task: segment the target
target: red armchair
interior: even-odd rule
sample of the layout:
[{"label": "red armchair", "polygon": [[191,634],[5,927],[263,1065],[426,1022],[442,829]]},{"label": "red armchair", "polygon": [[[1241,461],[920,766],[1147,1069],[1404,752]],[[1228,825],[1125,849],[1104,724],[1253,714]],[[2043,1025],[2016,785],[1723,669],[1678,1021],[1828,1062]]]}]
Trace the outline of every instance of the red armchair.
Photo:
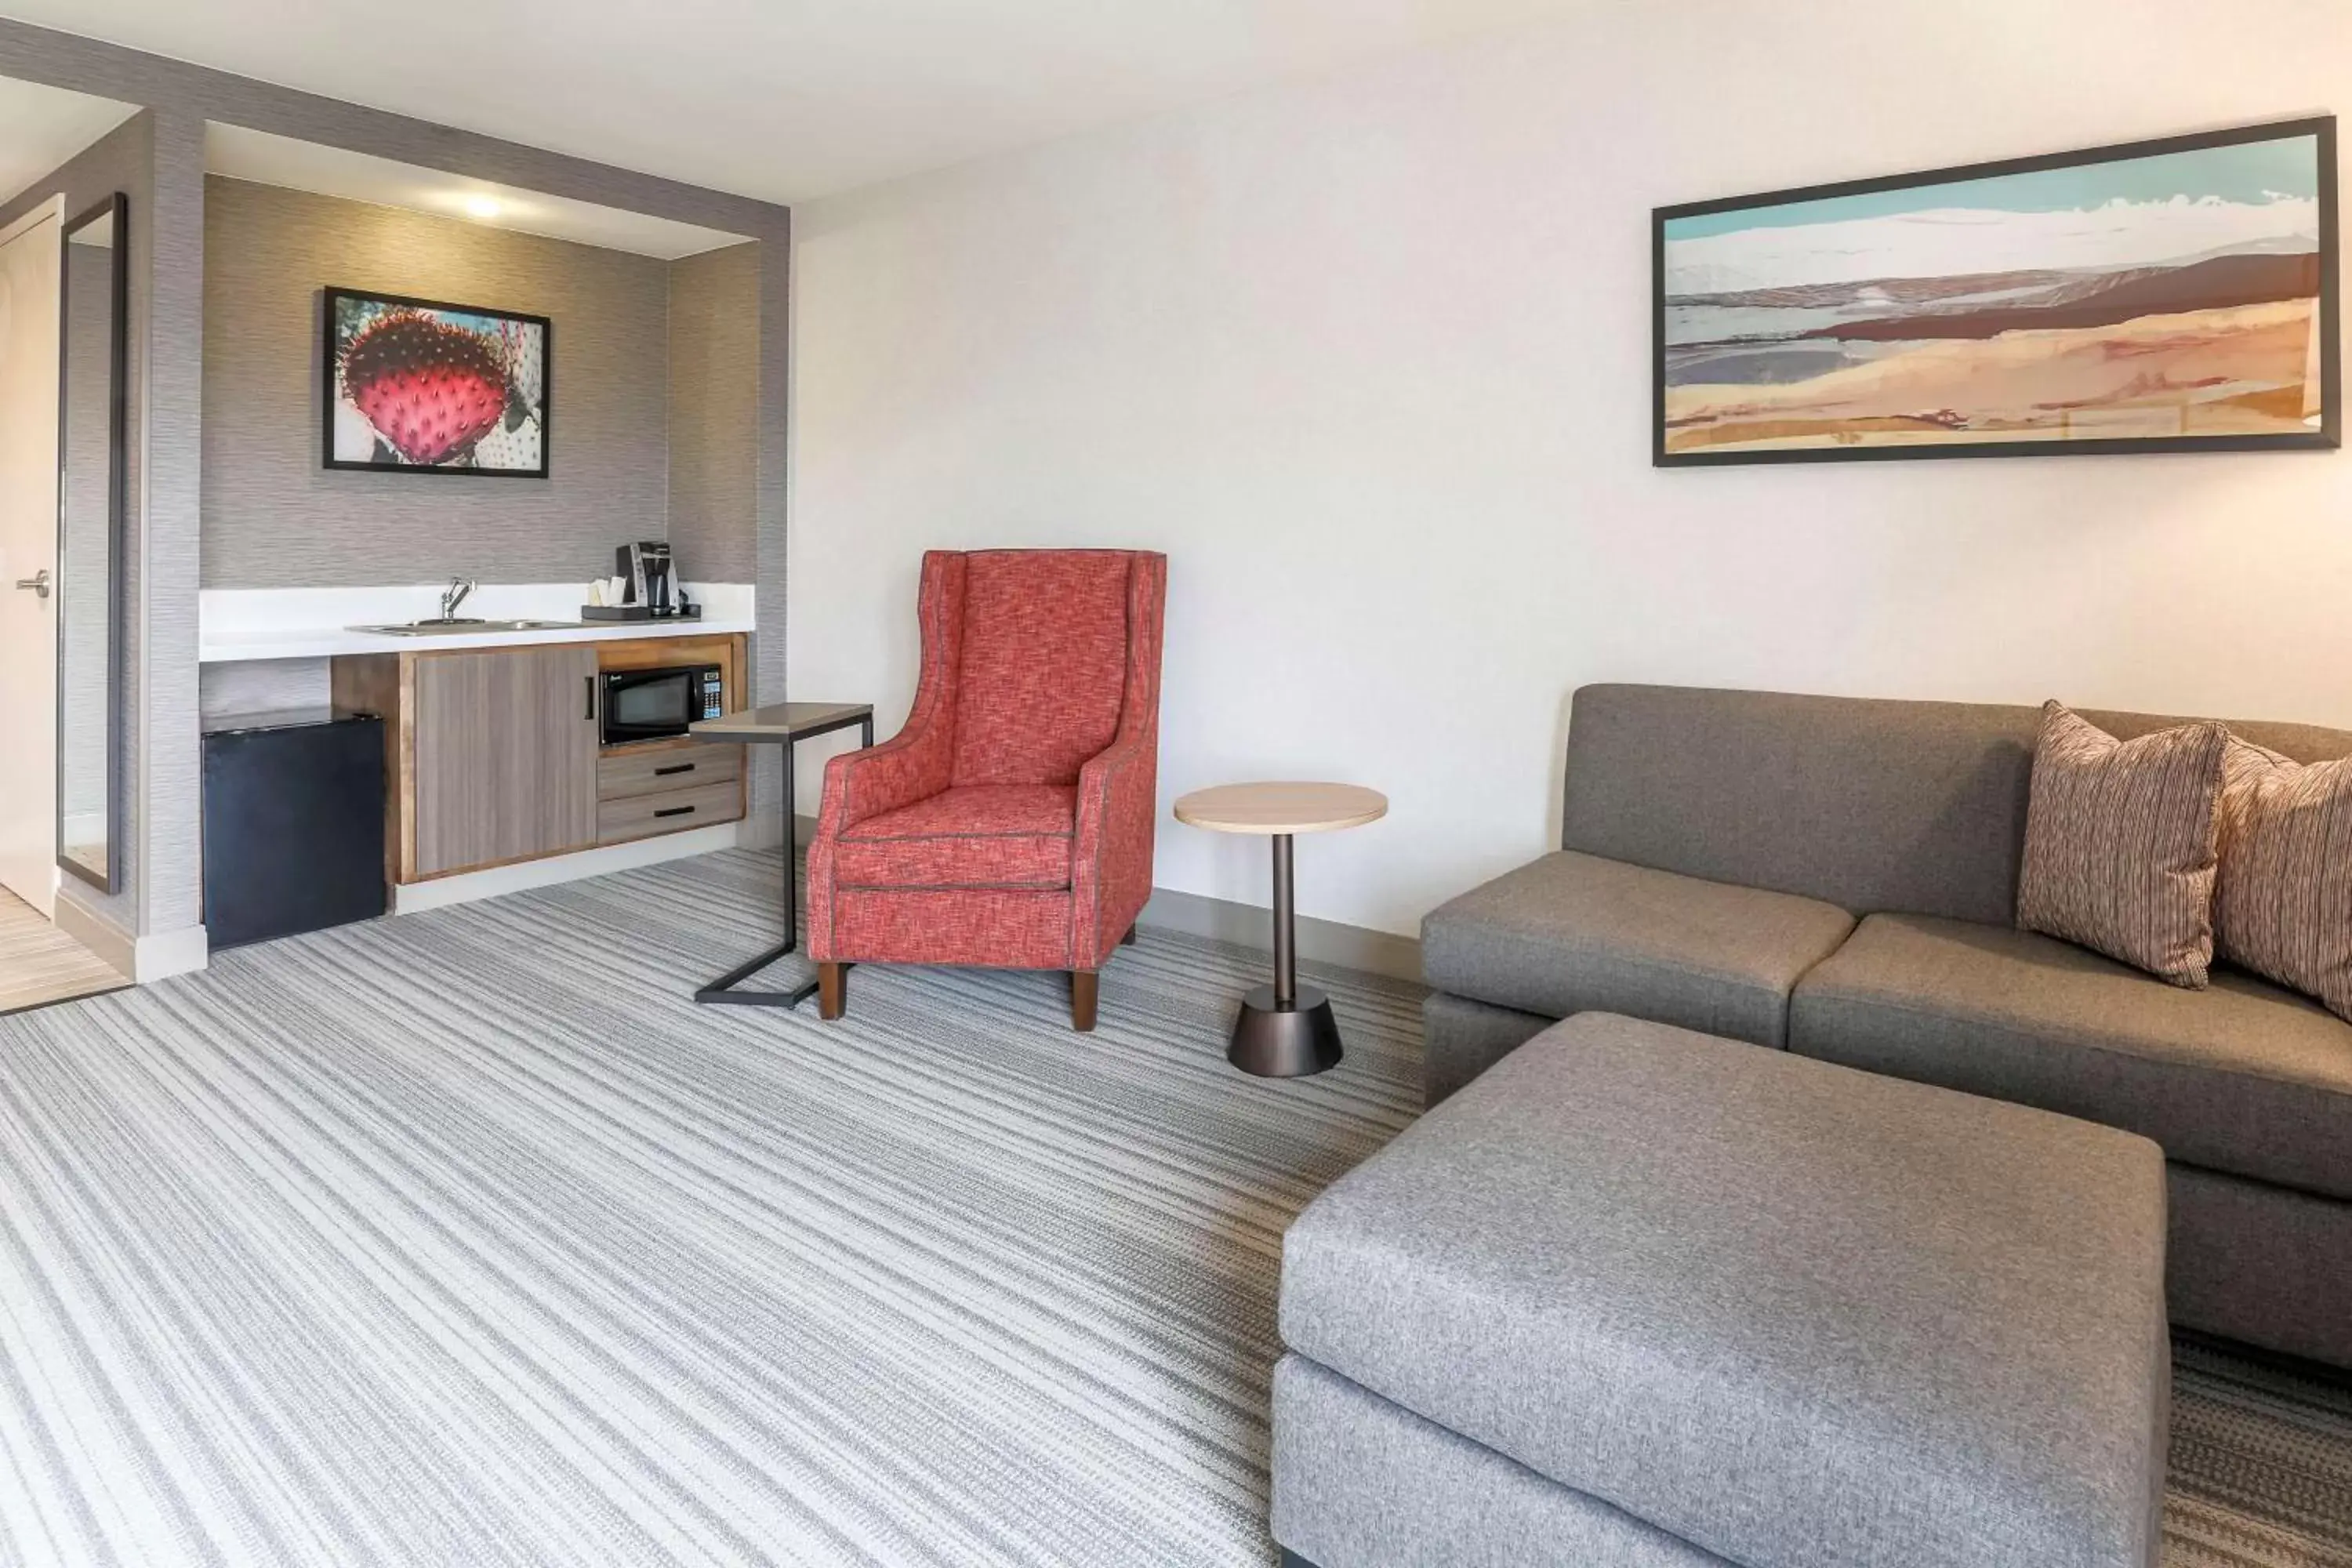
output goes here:
[{"label": "red armchair", "polygon": [[1074,1027],[1094,1027],[1098,971],[1131,929],[1151,890],[1165,556],[1146,552],[1079,551],[927,552],[919,600],[923,659],[913,708],[900,733],[882,744],[832,759],[825,773],[820,818],[807,855],[808,952],[819,967],[821,1016],[835,1020],[845,1010],[845,968],[855,963],[895,963],[1067,970]]}]

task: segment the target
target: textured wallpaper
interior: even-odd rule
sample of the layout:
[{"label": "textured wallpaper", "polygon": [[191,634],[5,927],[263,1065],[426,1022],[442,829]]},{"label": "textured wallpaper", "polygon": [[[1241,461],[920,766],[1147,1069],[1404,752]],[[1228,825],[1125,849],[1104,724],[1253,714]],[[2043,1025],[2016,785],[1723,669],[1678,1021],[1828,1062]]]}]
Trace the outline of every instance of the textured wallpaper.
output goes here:
[{"label": "textured wallpaper", "polygon": [[750,583],[756,581],[756,516],[759,454],[760,244],[745,243],[677,260],[669,266],[669,537],[681,571],[695,580]]},{"label": "textured wallpaper", "polygon": [[[608,573],[616,543],[667,536],[669,501],[669,265],[655,258],[210,175],[205,189],[202,583],[206,587],[343,586],[433,582],[454,574],[500,582],[570,581]],[[320,466],[320,291],[330,284],[545,315],[551,319],[549,479],[328,470]]]}]

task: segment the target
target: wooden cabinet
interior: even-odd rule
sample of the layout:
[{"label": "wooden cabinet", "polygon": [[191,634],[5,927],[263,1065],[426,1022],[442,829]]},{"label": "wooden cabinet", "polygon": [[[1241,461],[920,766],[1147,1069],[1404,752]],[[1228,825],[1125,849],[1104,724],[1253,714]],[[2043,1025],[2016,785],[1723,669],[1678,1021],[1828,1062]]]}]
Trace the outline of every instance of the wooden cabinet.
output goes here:
[{"label": "wooden cabinet", "polygon": [[599,727],[595,717],[596,655],[592,644],[442,653],[418,658],[414,681],[415,871],[421,877],[513,862],[588,847],[596,840],[596,781]]},{"label": "wooden cabinet", "polygon": [[387,792],[386,877],[403,884],[741,819],[745,789],[742,748],[680,739],[601,749],[599,670],[700,663],[720,664],[729,709],[743,706],[744,639],[737,634],[339,657],[332,661],[333,702],[340,712],[373,712],[385,718]]}]

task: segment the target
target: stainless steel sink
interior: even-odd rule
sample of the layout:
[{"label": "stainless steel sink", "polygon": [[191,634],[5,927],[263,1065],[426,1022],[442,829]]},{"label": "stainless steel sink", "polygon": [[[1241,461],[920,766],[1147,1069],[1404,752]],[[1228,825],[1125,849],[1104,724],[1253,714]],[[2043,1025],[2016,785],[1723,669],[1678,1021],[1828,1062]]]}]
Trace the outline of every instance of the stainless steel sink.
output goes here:
[{"label": "stainless steel sink", "polygon": [[361,633],[398,637],[427,637],[444,635],[513,633],[583,628],[582,622],[523,618],[505,620],[455,617],[425,619],[405,624],[353,626],[346,629]]}]

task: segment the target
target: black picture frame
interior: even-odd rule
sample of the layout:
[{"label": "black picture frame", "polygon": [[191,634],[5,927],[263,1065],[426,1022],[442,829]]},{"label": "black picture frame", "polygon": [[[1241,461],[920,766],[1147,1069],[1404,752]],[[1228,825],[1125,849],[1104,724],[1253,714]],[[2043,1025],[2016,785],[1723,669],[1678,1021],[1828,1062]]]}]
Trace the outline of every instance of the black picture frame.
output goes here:
[{"label": "black picture frame", "polygon": [[119,190],[63,223],[59,243],[70,246],[73,234],[100,220],[111,220],[110,260],[108,282],[111,338],[108,352],[106,547],[105,724],[106,867],[102,873],[67,853],[68,629],[67,512],[63,490],[69,481],[71,423],[66,413],[72,392],[68,369],[73,317],[72,267],[61,265],[59,276],[58,576],[57,621],[54,858],[59,869],[110,895],[122,891],[126,830],[124,679],[127,639],[124,568],[127,558],[130,296],[129,201]]},{"label": "black picture frame", "polygon": [[[329,285],[321,289],[319,419],[321,467],[329,470],[452,476],[488,479],[546,479],[551,472],[554,345],[551,320],[544,316],[502,309]],[[340,459],[335,456],[334,433],[338,380],[338,338],[336,325],[339,303],[348,301],[484,317],[535,327],[541,331],[540,460],[536,468],[482,468],[390,461]]]},{"label": "black picture frame", "polygon": [[[2336,116],[2327,114],[2053,153],[1683,204],[1654,209],[1652,219],[1653,364],[1652,460],[1655,467],[1706,467],[1751,464],[1978,458],[2051,457],[2230,451],[2335,450],[2342,446],[2341,344]],[[2304,136],[2315,138],[2318,167],[2321,426],[2315,430],[2260,434],[2221,434],[1769,448],[1667,450],[1666,226],[1676,219],[2001,176],[2192,152]]]}]

